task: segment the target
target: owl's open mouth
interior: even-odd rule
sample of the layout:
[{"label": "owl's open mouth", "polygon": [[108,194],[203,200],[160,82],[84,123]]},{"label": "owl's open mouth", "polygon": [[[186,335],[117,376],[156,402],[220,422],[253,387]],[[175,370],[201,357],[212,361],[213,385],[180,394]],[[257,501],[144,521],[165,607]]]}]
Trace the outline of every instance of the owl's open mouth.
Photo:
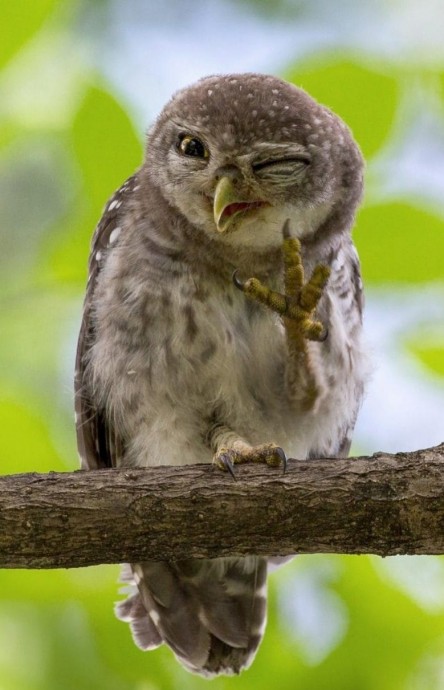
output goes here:
[{"label": "owl's open mouth", "polygon": [[245,216],[252,212],[253,212],[260,208],[270,206],[270,203],[262,200],[251,201],[253,202],[241,201],[230,203],[223,208],[222,212],[219,216],[217,225],[219,232],[225,232],[230,228],[234,229],[236,220]]},{"label": "owl's open mouth", "polygon": [[233,227],[237,218],[265,206],[271,205],[263,200],[259,199],[248,201],[241,197],[246,193],[238,189],[238,185],[228,175],[220,178],[217,182],[215,189],[213,204],[213,210],[214,218],[218,232],[223,233],[229,228]]},{"label": "owl's open mouth", "polygon": [[263,201],[255,201],[253,202],[236,202],[232,203],[225,207],[222,213],[221,218],[222,219],[228,218],[241,212],[251,210],[265,206],[270,204]]}]

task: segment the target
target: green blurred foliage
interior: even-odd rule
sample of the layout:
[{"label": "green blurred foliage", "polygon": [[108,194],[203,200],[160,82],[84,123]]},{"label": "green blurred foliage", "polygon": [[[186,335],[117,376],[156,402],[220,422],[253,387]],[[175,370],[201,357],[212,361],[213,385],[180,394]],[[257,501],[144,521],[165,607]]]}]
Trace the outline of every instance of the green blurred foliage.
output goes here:
[{"label": "green blurred foliage", "polygon": [[359,213],[354,236],[361,260],[363,279],[367,284],[372,283],[382,284],[399,283],[410,284],[420,282],[442,281],[444,274],[444,219],[406,203],[397,202],[377,205],[366,205]]},{"label": "green blurred foliage", "polygon": [[[78,162],[82,175],[83,188],[92,204],[94,214],[99,215],[105,199],[111,195],[141,162],[142,151],[140,142],[128,116],[112,95],[99,88],[92,87],[87,90],[73,122],[72,131],[74,153]],[[97,165],[97,153],[100,157],[100,169]]]},{"label": "green blurred foliage", "polygon": [[[95,70],[85,68],[78,79],[63,55],[59,56],[68,77],[60,94],[60,114],[49,108],[46,122],[40,109],[34,121],[26,99],[20,112],[16,100],[22,86],[15,84],[14,99],[4,90],[0,113],[0,225],[2,288],[0,299],[0,413],[2,433],[1,467],[2,473],[72,469],[77,466],[73,426],[71,373],[85,280],[90,238],[104,203],[118,185],[139,165],[142,155],[142,137],[131,120],[128,107]],[[254,666],[239,678],[212,681],[214,690],[287,688],[357,690],[441,690],[444,659],[444,603],[432,610],[386,575],[377,558],[306,556],[279,571],[271,579],[269,626]],[[106,567],[54,572],[0,571],[0,690],[170,690],[208,688],[207,682],[183,672],[167,648],[144,654],[133,645],[127,626],[115,619],[111,606],[117,597],[118,567]],[[409,285],[444,280],[444,219],[413,200],[381,200],[369,197],[359,215],[355,236],[362,262],[366,285]],[[363,64],[354,54],[327,53],[290,66],[284,74],[343,117],[352,129],[367,158],[376,157],[393,135],[406,81],[402,72],[380,62],[376,65]],[[56,33],[81,41],[76,31],[76,3],[65,0],[1,2],[3,28],[0,52],[3,77],[45,30],[49,39]],[[318,601],[338,604],[339,635],[316,657],[315,642],[306,642],[308,621],[290,615],[293,591],[298,592],[304,577],[315,584]],[[422,329],[405,343],[407,350],[432,373],[444,375],[444,337],[424,338]],[[303,14],[303,2],[254,0],[261,11]],[[326,566],[334,575],[323,580],[316,574]],[[23,90],[30,84],[29,75],[23,78]],[[326,608],[325,628],[332,621]],[[440,75],[442,94],[444,99],[444,76]]]},{"label": "green blurred foliage", "polygon": [[[142,144],[127,114],[114,97],[103,88],[91,84],[86,90],[77,110],[74,115],[70,130],[67,134],[69,138],[68,149],[72,155],[71,165],[76,172],[75,180],[76,194],[65,222],[66,230],[63,234],[51,231],[42,249],[42,258],[37,268],[39,276],[53,279],[59,282],[70,282],[84,279],[86,272],[86,258],[92,232],[106,201],[127,177],[139,166],[142,159]],[[102,163],[97,165],[98,155]]]},{"label": "green blurred foliage", "polygon": [[1,34],[0,49],[0,67],[9,61],[14,55],[36,32],[41,26],[56,4],[58,0],[34,0],[31,3],[27,0],[17,0],[14,2],[1,2],[1,10],[2,22],[4,29]]},{"label": "green blurred foliage", "polygon": [[422,347],[414,348],[413,350],[420,360],[430,369],[441,376],[444,376],[444,346],[428,347],[424,346]]},{"label": "green blurred foliage", "polygon": [[351,129],[366,158],[374,155],[381,147],[387,138],[393,125],[394,118],[398,104],[400,87],[395,75],[387,74],[381,71],[375,71],[345,57],[341,59],[336,53],[316,57],[308,63],[299,63],[286,74],[287,78],[303,88],[317,100],[330,108],[337,114],[341,116]]}]

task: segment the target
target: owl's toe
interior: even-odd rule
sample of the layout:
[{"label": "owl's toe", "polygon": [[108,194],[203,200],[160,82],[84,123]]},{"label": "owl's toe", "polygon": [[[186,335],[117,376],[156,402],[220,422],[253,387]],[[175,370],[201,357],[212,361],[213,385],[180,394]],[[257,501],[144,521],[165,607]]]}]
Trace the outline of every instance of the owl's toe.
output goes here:
[{"label": "owl's toe", "polygon": [[220,448],[215,454],[213,458],[213,462],[218,468],[229,472],[235,480],[234,464],[259,463],[264,463],[272,467],[283,467],[283,472],[286,472],[288,465],[287,456],[282,448],[273,443],[269,443],[253,447],[242,451],[224,447]]},{"label": "owl's toe", "polygon": [[214,454],[213,459],[213,464],[220,469],[224,471],[228,471],[230,473],[234,480],[236,480],[234,469],[234,463],[239,462],[238,457],[239,454],[233,449],[225,448],[221,448]]},{"label": "owl's toe", "polygon": [[254,462],[263,462],[272,467],[283,467],[283,472],[285,473],[288,466],[288,462],[286,454],[282,448],[273,443],[267,444],[253,448],[255,456]]}]

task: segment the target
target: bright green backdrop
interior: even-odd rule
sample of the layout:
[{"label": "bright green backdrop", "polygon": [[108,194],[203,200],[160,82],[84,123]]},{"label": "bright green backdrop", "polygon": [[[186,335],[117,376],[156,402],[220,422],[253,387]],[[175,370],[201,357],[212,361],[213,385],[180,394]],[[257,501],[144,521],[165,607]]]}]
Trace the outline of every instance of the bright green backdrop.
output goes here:
[{"label": "bright green backdrop", "polygon": [[[5,473],[75,469],[77,465],[73,427],[71,374],[91,234],[106,199],[139,163],[142,155],[142,132],[131,117],[131,110],[104,76],[81,59],[82,34],[78,18],[88,16],[88,3],[48,0],[1,2],[0,79],[0,221],[2,289],[0,296],[0,374],[1,472]],[[268,631],[253,668],[238,679],[217,679],[211,687],[263,690],[278,688],[358,690],[438,690],[444,687],[444,595],[431,602],[420,597],[444,583],[444,567],[439,559],[415,559],[417,580],[406,584],[377,558],[304,556],[273,576]],[[114,619],[111,604],[117,599],[117,566],[50,572],[0,572],[0,690],[140,690],[201,688],[207,684],[183,671],[166,649],[144,655],[132,644],[127,626]],[[348,121],[370,163],[403,126],[402,102],[410,83],[436,83],[436,101],[439,108],[444,80],[439,68],[394,67],[382,60],[371,64],[351,52],[325,51],[302,61],[290,61],[280,74],[302,86]],[[366,286],[409,286],[444,280],[444,208],[434,210],[418,197],[384,199],[370,191],[357,221],[356,237]],[[424,338],[419,331],[404,344],[436,377],[444,376],[444,338]],[[53,69],[59,77],[50,105],[42,103],[32,81],[50,83]],[[46,47],[60,45],[60,64],[47,65],[44,58]],[[273,14],[272,3],[258,2],[261,10]],[[66,81],[60,89],[60,71],[66,70]],[[304,620],[304,612],[311,611],[315,620]],[[68,64],[74,54],[79,65]]]}]

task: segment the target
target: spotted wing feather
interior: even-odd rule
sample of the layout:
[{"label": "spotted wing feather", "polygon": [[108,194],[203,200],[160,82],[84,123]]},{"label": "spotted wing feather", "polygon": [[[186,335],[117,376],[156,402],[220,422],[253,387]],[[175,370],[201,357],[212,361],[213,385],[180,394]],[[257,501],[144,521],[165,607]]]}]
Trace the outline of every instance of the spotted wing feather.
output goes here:
[{"label": "spotted wing feather", "polygon": [[88,392],[88,388],[85,384],[85,375],[89,351],[95,339],[92,308],[97,279],[103,266],[105,253],[118,235],[120,228],[119,224],[138,182],[137,173],[132,176],[116,191],[107,204],[93,236],[88,266],[88,279],[81,326],[77,349],[75,371],[75,403],[77,443],[83,469],[96,469],[115,466],[116,462],[122,451],[122,442],[113,431],[102,410],[97,409]]}]

